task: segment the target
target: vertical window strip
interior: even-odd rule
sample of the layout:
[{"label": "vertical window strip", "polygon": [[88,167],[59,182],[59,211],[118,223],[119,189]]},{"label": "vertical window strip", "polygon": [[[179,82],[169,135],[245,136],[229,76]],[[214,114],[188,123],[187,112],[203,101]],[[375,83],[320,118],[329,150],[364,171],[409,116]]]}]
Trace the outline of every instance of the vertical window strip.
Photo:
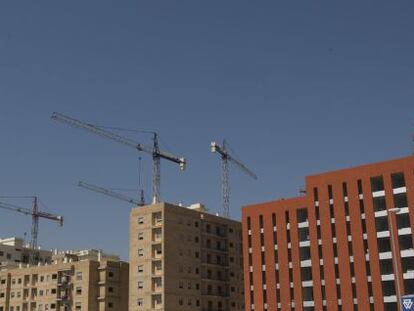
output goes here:
[{"label": "vertical window strip", "polygon": [[274,256],[275,266],[275,274],[276,294],[276,299],[275,304],[276,302],[277,309],[281,309],[278,306],[278,300],[280,303],[280,287],[279,276],[278,257],[278,252],[277,233],[277,227],[276,214],[274,213],[272,214],[273,234]]}]

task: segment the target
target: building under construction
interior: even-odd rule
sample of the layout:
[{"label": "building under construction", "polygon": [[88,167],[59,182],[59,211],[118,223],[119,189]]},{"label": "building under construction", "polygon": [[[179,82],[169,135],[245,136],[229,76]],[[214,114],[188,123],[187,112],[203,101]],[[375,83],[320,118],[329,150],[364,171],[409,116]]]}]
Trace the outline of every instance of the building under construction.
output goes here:
[{"label": "building under construction", "polygon": [[[17,266],[22,263],[24,264],[28,264],[30,259],[30,255],[32,251],[29,245],[25,245],[24,240],[20,238],[14,237],[9,238],[0,239],[0,268],[5,265],[12,266]],[[38,257],[38,261],[41,263],[51,263],[52,259],[52,250],[44,250],[39,248],[37,249]]]}]

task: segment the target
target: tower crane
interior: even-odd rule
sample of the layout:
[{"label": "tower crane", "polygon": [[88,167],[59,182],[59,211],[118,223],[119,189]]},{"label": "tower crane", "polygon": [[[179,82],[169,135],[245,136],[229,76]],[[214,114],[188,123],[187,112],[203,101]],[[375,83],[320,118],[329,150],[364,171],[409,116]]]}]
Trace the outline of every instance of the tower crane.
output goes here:
[{"label": "tower crane", "polygon": [[116,192],[99,186],[92,185],[82,181],[78,182],[78,186],[98,193],[102,193],[103,194],[129,203],[134,204],[138,206],[142,206],[145,204],[142,199],[139,201],[135,199],[125,195]]},{"label": "tower crane", "polygon": [[166,152],[160,150],[158,134],[156,132],[152,132],[153,136],[153,146],[148,146],[134,141],[128,138],[123,137],[117,134],[104,129],[96,125],[86,123],[60,113],[54,112],[51,117],[52,119],[66,124],[72,127],[81,129],[110,140],[117,142],[126,146],[152,155],[153,162],[152,183],[152,192],[153,198],[152,202],[156,203],[160,202],[160,166],[161,158],[178,164],[182,172],[186,167],[186,161],[183,157],[178,157],[170,153]]},{"label": "tower crane", "polygon": [[243,163],[238,160],[232,155],[230,153],[229,146],[225,139],[221,146],[216,142],[211,142],[211,152],[219,154],[221,158],[222,168],[222,184],[223,206],[223,217],[230,217],[230,196],[229,173],[229,162],[234,164],[242,171],[253,179],[257,179],[257,175],[252,171],[246,167]]},{"label": "tower crane", "polygon": [[42,218],[58,222],[60,226],[63,226],[63,222],[64,218],[62,216],[58,216],[50,213],[44,212],[39,210],[38,205],[38,199],[35,195],[33,198],[33,204],[32,209],[25,208],[14,205],[8,203],[0,202],[0,208],[21,213],[23,214],[32,216],[32,226],[30,246],[30,258],[29,260],[30,264],[35,265],[38,263],[39,256],[38,245],[39,221],[39,218]]}]

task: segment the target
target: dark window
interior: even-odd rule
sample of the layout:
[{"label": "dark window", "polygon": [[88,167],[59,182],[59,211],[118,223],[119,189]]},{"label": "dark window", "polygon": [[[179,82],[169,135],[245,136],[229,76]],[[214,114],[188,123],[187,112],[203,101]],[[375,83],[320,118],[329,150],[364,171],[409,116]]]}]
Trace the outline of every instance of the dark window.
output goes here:
[{"label": "dark window", "polygon": [[392,259],[383,259],[385,260],[380,260],[380,268],[381,274],[385,275],[392,274],[393,272],[393,266]]},{"label": "dark window", "polygon": [[409,235],[403,235],[399,236],[399,240],[400,250],[405,250],[413,248],[412,240],[411,235],[411,234],[407,234]]},{"label": "dark window", "polygon": [[318,190],[316,187],[313,189],[314,197],[314,201],[319,201],[318,196]]},{"label": "dark window", "polygon": [[[394,281],[383,281],[382,284],[383,292],[383,296],[391,296],[395,295],[395,286]],[[385,309],[388,310],[390,309]]]},{"label": "dark window", "polygon": [[362,181],[359,179],[357,182],[358,190],[358,194],[362,194],[363,192]]},{"label": "dark window", "polygon": [[308,221],[308,216],[307,209],[305,208],[301,209],[298,209],[297,212],[297,222],[299,223]]},{"label": "dark window", "polygon": [[410,228],[410,220],[408,212],[403,214],[397,214],[397,223],[398,229],[406,228]]},{"label": "dark window", "polygon": [[300,259],[301,261],[310,259],[311,257],[310,247],[300,247]]},{"label": "dark window", "polygon": [[401,208],[408,207],[407,197],[406,193],[401,193],[399,194],[395,194],[394,197],[394,206],[397,208]]},{"label": "dark window", "polygon": [[380,238],[376,241],[378,241],[378,250],[380,253],[383,252],[390,252],[391,250],[391,245],[390,240],[387,236],[387,238]]},{"label": "dark window", "polygon": [[308,227],[298,228],[299,241],[308,241],[309,239],[309,229]]},{"label": "dark window", "polygon": [[393,188],[396,188],[405,187],[405,180],[404,175],[401,171],[401,173],[396,173],[391,175],[392,185]]},{"label": "dark window", "polygon": [[345,182],[343,183],[342,184],[343,196],[346,197],[348,196],[347,188],[347,184]]},{"label": "dark window", "polygon": [[412,257],[404,257],[402,258],[401,259],[402,263],[402,267],[403,273],[405,273],[410,270],[413,270],[414,272],[414,261]]},{"label": "dark window", "polygon": [[376,218],[375,219],[376,227],[376,231],[379,232],[384,231],[388,231],[388,221],[387,217],[378,217]]},{"label": "dark window", "polygon": [[384,185],[383,178],[382,176],[378,176],[376,177],[372,177],[371,180],[371,188],[372,192],[383,191],[384,189]]},{"label": "dark window", "polygon": [[329,199],[333,199],[333,194],[332,185],[328,185],[328,191]]},{"label": "dark window", "polygon": [[375,212],[385,210],[386,208],[386,204],[385,197],[375,197],[374,199],[373,197],[373,202],[374,210]]},{"label": "dark window", "polygon": [[312,280],[312,267],[302,267],[301,270],[302,281],[308,281]]}]

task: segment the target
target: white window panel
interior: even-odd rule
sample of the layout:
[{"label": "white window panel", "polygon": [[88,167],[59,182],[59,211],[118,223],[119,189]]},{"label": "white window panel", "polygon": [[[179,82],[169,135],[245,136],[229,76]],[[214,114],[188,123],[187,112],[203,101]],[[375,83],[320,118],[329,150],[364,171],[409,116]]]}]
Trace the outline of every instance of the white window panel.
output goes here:
[{"label": "white window panel", "polygon": [[309,222],[308,221],[304,222],[298,223],[298,228],[304,228],[309,227]]},{"label": "white window panel", "polygon": [[408,235],[412,233],[412,232],[411,228],[407,227],[409,228],[403,228],[398,230],[398,235]]},{"label": "white window panel", "polygon": [[401,257],[414,257],[414,249],[409,249],[405,250],[402,250],[401,253]]},{"label": "white window panel", "polygon": [[395,295],[391,296],[385,296],[384,298],[384,302],[397,302],[397,299]]},{"label": "white window panel", "polygon": [[383,210],[381,211],[376,211],[375,213],[375,217],[383,217],[387,216],[387,210]]},{"label": "white window panel", "polygon": [[302,281],[302,287],[313,287],[313,281],[311,280],[307,281]]},{"label": "white window panel", "polygon": [[402,187],[398,188],[394,188],[393,190],[393,194],[395,194],[406,193],[407,191],[406,187]]},{"label": "white window panel", "polygon": [[414,270],[410,270],[412,271],[407,271],[407,272],[403,274],[403,278],[406,279],[414,279]]},{"label": "white window panel", "polygon": [[394,274],[388,274],[386,275],[381,275],[381,280],[384,281],[393,281],[394,279]]},{"label": "white window panel", "polygon": [[314,301],[304,301],[303,303],[304,307],[314,307],[315,304]]},{"label": "white window panel", "polygon": [[374,198],[376,197],[380,197],[385,196],[385,190],[380,191],[372,192],[372,197]]},{"label": "white window panel", "polygon": [[301,260],[300,266],[303,267],[311,267],[312,265],[311,260],[303,260],[302,262]]},{"label": "white window panel", "polygon": [[377,232],[377,238],[390,237],[390,232],[388,231],[380,231],[382,232]]},{"label": "white window panel", "polygon": [[379,253],[379,257],[380,261],[382,259],[391,259],[392,257],[392,252],[381,252],[383,253]]}]

